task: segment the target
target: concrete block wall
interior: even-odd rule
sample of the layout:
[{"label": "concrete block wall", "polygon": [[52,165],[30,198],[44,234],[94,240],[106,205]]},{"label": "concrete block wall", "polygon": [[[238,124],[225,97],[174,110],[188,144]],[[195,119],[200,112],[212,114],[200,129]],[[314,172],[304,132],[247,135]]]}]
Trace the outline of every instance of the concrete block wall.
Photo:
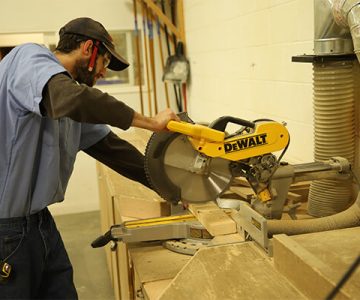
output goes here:
[{"label": "concrete block wall", "polygon": [[285,158],[292,163],[313,161],[313,119],[312,96],[312,64],[292,63],[291,56],[313,53],[313,20],[314,12],[312,0],[223,0],[184,0],[187,53],[191,66],[191,80],[189,86],[189,113],[195,121],[209,122],[223,115],[230,115],[250,120],[265,118],[286,122],[291,136],[291,142]]}]

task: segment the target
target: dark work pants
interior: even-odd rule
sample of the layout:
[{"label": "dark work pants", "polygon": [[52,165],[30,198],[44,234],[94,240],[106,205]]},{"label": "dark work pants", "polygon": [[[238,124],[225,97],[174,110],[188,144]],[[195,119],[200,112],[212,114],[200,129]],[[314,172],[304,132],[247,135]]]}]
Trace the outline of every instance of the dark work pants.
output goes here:
[{"label": "dark work pants", "polygon": [[4,260],[13,267],[7,282],[0,281],[0,299],[77,299],[77,293],[73,281],[73,270],[62,240],[51,215],[47,208],[36,214],[31,215],[29,219],[23,218],[0,219],[0,259]]}]

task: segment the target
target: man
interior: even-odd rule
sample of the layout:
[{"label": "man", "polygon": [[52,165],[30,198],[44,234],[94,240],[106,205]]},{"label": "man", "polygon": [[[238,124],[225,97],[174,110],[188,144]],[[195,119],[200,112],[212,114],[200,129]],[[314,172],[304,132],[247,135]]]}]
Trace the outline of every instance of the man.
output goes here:
[{"label": "man", "polygon": [[0,63],[0,244],[0,299],[13,298],[76,299],[77,295],[73,282],[72,267],[62,241],[47,206],[63,200],[67,184],[72,171],[77,151],[82,150],[127,177],[148,186],[143,167],[143,156],[133,146],[117,137],[104,123],[126,130],[131,126],[157,131],[165,130],[167,122],[178,117],[170,110],[166,110],[151,118],[141,115],[122,102],[92,87],[98,79],[104,76],[107,68],[114,70],[124,70],[129,64],[116,51],[109,34],[101,24],[89,18],[79,18],[69,22],[59,30],[60,40],[54,53],[37,44],[25,44],[13,49]]}]

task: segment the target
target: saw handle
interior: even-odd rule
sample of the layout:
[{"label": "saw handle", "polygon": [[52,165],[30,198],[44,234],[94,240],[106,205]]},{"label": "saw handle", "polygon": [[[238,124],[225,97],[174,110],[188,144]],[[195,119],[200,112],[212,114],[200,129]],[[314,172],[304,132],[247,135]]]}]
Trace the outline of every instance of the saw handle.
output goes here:
[{"label": "saw handle", "polygon": [[212,142],[223,142],[225,136],[224,132],[213,129],[203,125],[197,124],[188,123],[188,122],[169,121],[167,125],[167,128],[171,131],[181,133],[192,137],[196,139],[205,139]]},{"label": "saw handle", "polygon": [[110,230],[105,233],[105,234],[100,236],[91,243],[91,245],[93,248],[97,248],[102,247],[109,243],[112,240],[114,240],[113,236],[112,238],[111,230]]},{"label": "saw handle", "polygon": [[234,117],[230,116],[224,116],[217,119],[212,123],[208,126],[216,130],[222,131],[224,132],[228,123],[232,123],[244,126],[246,127],[255,128],[255,123],[250,121]]}]

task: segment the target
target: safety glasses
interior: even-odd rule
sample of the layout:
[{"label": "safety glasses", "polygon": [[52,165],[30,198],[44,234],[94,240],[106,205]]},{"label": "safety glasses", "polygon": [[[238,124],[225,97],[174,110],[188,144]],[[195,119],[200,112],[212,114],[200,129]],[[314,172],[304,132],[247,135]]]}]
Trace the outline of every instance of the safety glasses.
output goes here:
[{"label": "safety glasses", "polygon": [[111,59],[111,54],[108,52],[106,52],[103,56],[103,64],[104,68],[107,68],[109,66]]}]

